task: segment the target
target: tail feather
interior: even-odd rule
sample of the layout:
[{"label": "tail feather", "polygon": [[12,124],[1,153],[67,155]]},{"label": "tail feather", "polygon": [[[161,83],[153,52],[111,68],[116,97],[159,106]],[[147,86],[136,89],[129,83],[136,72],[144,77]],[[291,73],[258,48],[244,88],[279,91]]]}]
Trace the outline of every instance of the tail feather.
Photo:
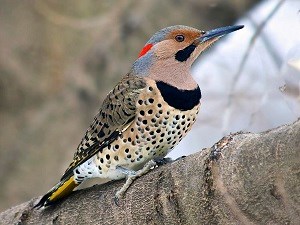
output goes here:
[{"label": "tail feather", "polygon": [[73,175],[65,180],[61,181],[57,184],[41,198],[39,202],[33,207],[36,208],[40,208],[44,206],[48,206],[53,204],[54,203],[58,200],[66,196],[71,193],[73,189],[79,185],[79,184],[76,183]]}]

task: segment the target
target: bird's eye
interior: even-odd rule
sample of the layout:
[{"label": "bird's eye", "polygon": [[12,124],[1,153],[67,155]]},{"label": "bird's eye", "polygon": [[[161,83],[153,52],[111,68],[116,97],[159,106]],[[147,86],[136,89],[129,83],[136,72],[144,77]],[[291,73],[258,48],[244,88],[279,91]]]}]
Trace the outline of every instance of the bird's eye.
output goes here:
[{"label": "bird's eye", "polygon": [[175,38],[176,41],[179,42],[183,42],[185,38],[184,35],[177,35]]}]

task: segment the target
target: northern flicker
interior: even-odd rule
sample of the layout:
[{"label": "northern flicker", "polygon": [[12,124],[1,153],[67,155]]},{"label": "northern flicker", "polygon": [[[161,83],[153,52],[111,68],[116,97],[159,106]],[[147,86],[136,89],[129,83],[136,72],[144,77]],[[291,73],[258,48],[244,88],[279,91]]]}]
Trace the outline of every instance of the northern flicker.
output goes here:
[{"label": "northern flicker", "polygon": [[190,74],[191,65],[204,50],[222,36],[242,28],[244,26],[231,26],[219,28],[208,31],[204,31],[181,25],[177,25],[162,29],[153,35],[140,52],[130,71],[121,80],[107,96],[95,118],[78,147],[73,160],[58,183],[47,193],[43,196],[35,207],[48,206],[67,195],[77,186],[87,179],[95,177],[116,180],[127,177],[126,183],[121,190],[116,193],[116,199],[122,196],[134,179],[144,174],[160,160],[164,157],[178,144],[191,128],[195,121],[199,110],[201,94],[200,88]]}]

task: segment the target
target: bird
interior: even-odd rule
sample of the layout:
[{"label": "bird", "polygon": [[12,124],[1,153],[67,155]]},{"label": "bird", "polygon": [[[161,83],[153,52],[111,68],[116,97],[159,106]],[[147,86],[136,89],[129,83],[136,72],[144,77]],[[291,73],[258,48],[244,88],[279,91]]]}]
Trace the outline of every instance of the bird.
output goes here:
[{"label": "bird", "polygon": [[134,180],[146,173],[165,157],[186,135],[190,130],[195,121],[200,108],[201,91],[199,86],[192,76],[190,70],[193,63],[201,53],[221,37],[245,27],[241,25],[227,26],[205,31],[183,25],[174,25],[162,29],[155,33],[144,46],[128,72],[107,95],[94,119],[77,148],[72,161],[58,183],[44,195],[34,207],[37,208],[46,207],[54,204],[59,200],[69,195],[76,187],[89,178],[96,178],[112,180],[126,179],[124,186],[115,193],[116,204],[124,194]]}]

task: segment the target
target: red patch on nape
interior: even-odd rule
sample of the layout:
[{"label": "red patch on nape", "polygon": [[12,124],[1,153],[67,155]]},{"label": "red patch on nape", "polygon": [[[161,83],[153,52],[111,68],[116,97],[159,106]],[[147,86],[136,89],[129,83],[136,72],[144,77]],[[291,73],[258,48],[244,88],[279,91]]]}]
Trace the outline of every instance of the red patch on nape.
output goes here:
[{"label": "red patch on nape", "polygon": [[139,58],[144,55],[152,48],[153,44],[149,44],[145,45],[139,54],[138,58]]}]

